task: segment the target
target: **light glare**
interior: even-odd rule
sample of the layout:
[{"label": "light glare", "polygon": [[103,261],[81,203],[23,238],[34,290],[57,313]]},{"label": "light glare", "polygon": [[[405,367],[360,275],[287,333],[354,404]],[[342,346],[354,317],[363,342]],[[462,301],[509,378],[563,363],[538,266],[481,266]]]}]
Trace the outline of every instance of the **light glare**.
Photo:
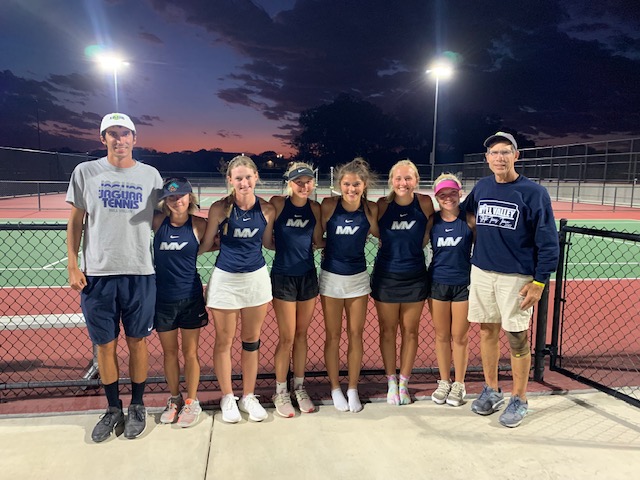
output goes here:
[{"label": "light glare", "polygon": [[449,65],[440,64],[436,64],[426,71],[427,74],[435,76],[438,79],[447,79],[451,77],[453,73],[453,68]]}]

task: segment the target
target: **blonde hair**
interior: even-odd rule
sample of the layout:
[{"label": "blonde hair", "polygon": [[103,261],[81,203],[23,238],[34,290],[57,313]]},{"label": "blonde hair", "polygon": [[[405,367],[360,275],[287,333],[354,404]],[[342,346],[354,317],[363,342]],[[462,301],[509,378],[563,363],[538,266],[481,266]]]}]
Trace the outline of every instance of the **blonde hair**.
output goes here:
[{"label": "blonde hair", "polygon": [[407,159],[404,159],[399,161],[390,168],[388,182],[389,192],[386,197],[386,201],[390,204],[394,200],[396,195],[393,186],[393,182],[394,170],[399,167],[404,166],[410,167],[413,172],[416,179],[416,185],[419,185],[420,178],[418,170],[415,164],[411,160]]},{"label": "blonde hair", "polygon": [[459,186],[461,190],[462,188],[462,183],[459,178],[455,175],[451,173],[443,173],[436,178],[433,184],[434,193],[438,184],[446,180],[452,180],[456,182]]},{"label": "blonde hair", "polygon": [[[197,195],[190,191],[189,196],[189,206],[187,212],[190,216],[199,210],[199,203]],[[170,216],[171,212],[166,203],[166,198],[159,201],[158,205],[158,209],[167,216]]]},{"label": "blonde hair", "polygon": [[[228,181],[231,177],[231,173],[234,168],[241,167],[251,168],[258,177],[258,170],[254,161],[249,157],[243,154],[234,157],[227,166],[226,175]],[[228,231],[228,223],[235,201],[235,192],[234,188],[230,186],[229,189],[229,194],[223,199],[225,210],[225,217],[227,221],[224,226],[222,234],[226,235]]]},{"label": "blonde hair", "polygon": [[[286,173],[287,177],[288,177],[291,172],[296,169],[303,168],[307,168],[313,171],[313,166],[307,163],[303,162],[295,162],[290,165],[290,166]],[[288,196],[292,196],[293,192],[292,188],[290,184],[292,180],[288,181],[287,182],[286,192]],[[314,177],[314,182],[315,182],[315,178]],[[315,187],[315,183],[314,184],[314,189]]]},{"label": "blonde hair", "polygon": [[367,198],[367,190],[375,185],[377,177],[370,169],[369,164],[361,157],[357,157],[349,163],[338,166],[336,175],[338,184],[340,184],[344,176],[348,174],[352,174],[358,176],[365,184],[362,197],[364,206],[368,211]]}]

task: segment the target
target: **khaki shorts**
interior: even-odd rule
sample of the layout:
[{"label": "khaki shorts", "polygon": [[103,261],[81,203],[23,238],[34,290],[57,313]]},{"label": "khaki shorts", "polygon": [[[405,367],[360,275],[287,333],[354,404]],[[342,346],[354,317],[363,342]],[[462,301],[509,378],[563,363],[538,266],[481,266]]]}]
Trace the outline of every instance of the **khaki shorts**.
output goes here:
[{"label": "khaki shorts", "polygon": [[533,281],[533,277],[519,274],[510,274],[488,271],[472,266],[471,271],[471,281],[469,295],[469,309],[468,318],[469,322],[482,323],[501,323],[504,330],[510,332],[519,332],[528,330],[533,310],[533,306],[526,310],[520,309],[520,305],[524,298],[519,293],[523,286]]}]

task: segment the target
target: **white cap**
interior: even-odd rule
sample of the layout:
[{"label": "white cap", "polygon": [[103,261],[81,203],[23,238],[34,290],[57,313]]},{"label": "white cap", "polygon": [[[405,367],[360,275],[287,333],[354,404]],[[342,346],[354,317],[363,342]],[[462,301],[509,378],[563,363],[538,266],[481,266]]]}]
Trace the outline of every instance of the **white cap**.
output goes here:
[{"label": "white cap", "polygon": [[136,131],[135,126],[131,119],[126,114],[118,113],[110,113],[112,114],[105,115],[101,122],[100,131],[101,134],[108,128],[112,126],[121,126],[129,129],[135,133]]}]

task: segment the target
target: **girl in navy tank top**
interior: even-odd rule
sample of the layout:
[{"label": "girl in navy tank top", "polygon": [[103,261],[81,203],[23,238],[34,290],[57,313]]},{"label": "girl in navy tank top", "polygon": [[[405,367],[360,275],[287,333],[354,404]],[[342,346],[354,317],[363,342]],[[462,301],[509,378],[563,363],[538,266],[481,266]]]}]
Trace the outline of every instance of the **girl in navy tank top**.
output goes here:
[{"label": "girl in navy tank top", "polygon": [[216,237],[220,237],[220,253],[207,288],[207,305],[212,311],[216,333],[214,349],[214,368],[222,393],[221,406],[223,422],[237,423],[241,418],[232,388],[231,348],[235,335],[238,319],[242,316],[241,329],[242,350],[241,363],[243,378],[243,396],[240,401],[239,409],[249,414],[249,420],[262,422],[268,415],[254,394],[259,362],[260,332],[271,297],[271,286],[265,261],[262,252],[262,246],[271,247],[275,210],[273,206],[255,195],[255,187],[258,180],[257,166],[248,156],[238,155],[232,159],[227,168],[227,181],[232,190],[230,195],[214,203],[209,209],[207,230],[201,245],[201,251],[208,251],[213,245]]},{"label": "girl in navy tank top", "polygon": [[[326,243],[320,276],[320,293],[325,322],[326,337],[325,350],[325,363],[331,386],[331,391],[334,407],[340,411],[359,412],[362,408],[357,390],[362,362],[363,350],[362,336],[367,312],[368,294],[370,290],[365,254],[365,244],[368,234],[378,237],[377,216],[377,204],[366,199],[366,192],[373,182],[373,176],[364,160],[358,158],[338,168],[337,175],[341,196],[325,198],[321,204],[323,230],[326,234]],[[342,392],[339,382],[339,351],[342,328],[342,316],[344,310],[346,314],[349,346],[347,400]],[[352,337],[352,332],[358,333]]]},{"label": "girl in navy tank top", "polygon": [[287,172],[287,196],[274,196],[270,200],[276,211],[274,229],[275,256],[271,273],[273,296],[273,306],[278,324],[279,338],[275,353],[276,392],[272,399],[278,414],[286,418],[293,417],[295,413],[288,390],[287,374],[289,370],[293,350],[294,396],[301,413],[309,413],[315,411],[315,406],[304,388],[304,378],[308,351],[307,332],[313,316],[318,292],[318,283],[314,257],[314,248],[322,248],[324,244],[322,235],[320,203],[309,198],[315,187],[315,178],[311,165],[295,162]]},{"label": "girl in navy tank top", "polygon": [[[188,180],[184,178],[170,178],[164,184],[159,206],[162,213],[156,213],[153,220],[154,240],[154,260],[156,273],[157,295],[154,324],[163,348],[165,376],[171,395],[161,416],[161,423],[171,424],[177,421],[179,426],[188,427],[195,424],[202,410],[197,397],[197,389],[200,379],[200,368],[198,354],[200,328],[208,324],[208,316],[205,307],[201,280],[197,270],[197,257],[200,241],[204,235],[207,223],[205,219],[192,215],[198,210],[196,197]],[[178,337],[180,331],[187,389],[187,398],[185,402],[180,391],[180,375]]]},{"label": "girl in navy tank top", "polygon": [[[433,259],[429,270],[432,279],[429,303],[436,336],[435,348],[440,376],[438,387],[432,394],[432,399],[436,404],[463,405],[466,392],[464,383],[468,360],[468,290],[471,265],[470,261],[475,227],[474,216],[460,211],[461,189],[461,183],[458,178],[451,174],[442,174],[434,181],[434,191],[440,210],[429,223],[431,245],[433,252]],[[454,383],[451,382],[450,373],[452,358],[455,372]]]},{"label": "girl in navy tank top", "polygon": [[[428,280],[423,249],[429,240],[426,234],[427,223],[434,213],[433,202],[429,196],[415,192],[419,182],[419,173],[414,163],[408,160],[401,160],[390,169],[388,182],[391,194],[378,200],[379,224],[381,243],[372,277],[372,297],[375,301],[380,330],[380,348],[388,384],[387,403],[394,405],[411,404],[411,398],[407,387],[417,352],[420,322],[425,301],[428,295]],[[396,340],[399,327],[401,334],[401,356],[399,382],[396,376]]]}]

